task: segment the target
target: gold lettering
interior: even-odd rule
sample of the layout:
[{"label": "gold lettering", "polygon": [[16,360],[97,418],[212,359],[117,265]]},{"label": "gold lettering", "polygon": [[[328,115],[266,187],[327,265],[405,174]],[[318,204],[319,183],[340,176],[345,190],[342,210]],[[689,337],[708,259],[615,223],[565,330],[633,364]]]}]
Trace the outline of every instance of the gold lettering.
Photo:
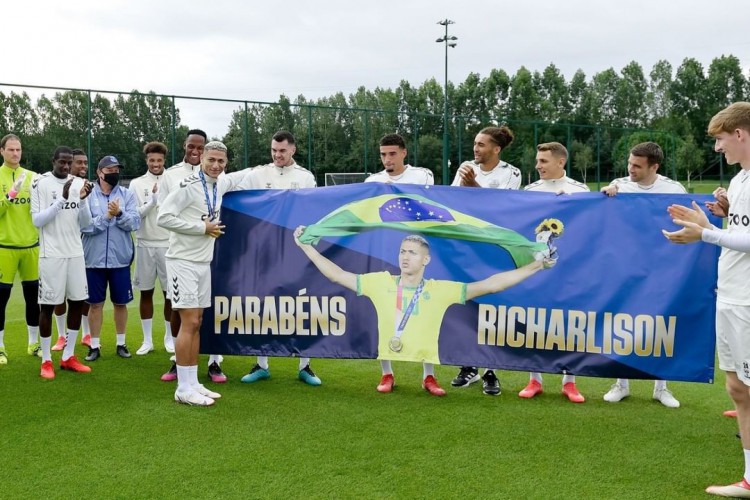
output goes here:
[{"label": "gold lettering", "polygon": [[330,334],[337,336],[343,336],[346,330],[346,301],[344,297],[340,296],[336,296],[329,299],[330,303],[329,307],[331,312],[331,327]]},{"label": "gold lettering", "polygon": [[567,335],[567,340],[566,347],[567,351],[571,352],[575,351],[580,352],[585,352],[586,330],[587,323],[586,322],[587,316],[585,312],[576,310],[571,310],[568,312]]},{"label": "gold lettering", "polygon": [[229,301],[227,297],[223,296],[216,296],[214,299],[214,334],[221,334],[221,322],[229,318]]},{"label": "gold lettering", "polygon": [[673,316],[669,316],[669,324],[667,325],[663,316],[656,316],[656,332],[655,339],[654,356],[658,357],[662,355],[662,346],[666,357],[673,357],[674,343],[677,317]]},{"label": "gold lettering", "polygon": [[525,346],[528,348],[536,347],[538,349],[544,349],[546,327],[545,326],[547,309],[542,308],[529,308],[527,313],[526,330],[526,339]]},{"label": "gold lettering", "polygon": [[654,334],[654,320],[652,316],[648,315],[639,315],[635,317],[634,326],[634,334],[635,354],[639,356],[650,356],[653,350]]},{"label": "gold lettering", "polygon": [[494,306],[483,304],[479,304],[478,312],[477,341],[477,345],[494,345],[496,341],[496,331],[497,311]]},{"label": "gold lettering", "polygon": [[508,329],[507,338],[507,345],[510,347],[522,347],[524,344],[524,334],[517,331],[516,325],[519,323],[526,324],[526,312],[524,308],[517,306],[512,306],[508,311],[508,318],[507,325]]},{"label": "gold lettering", "polygon": [[613,328],[615,337],[614,346],[614,352],[619,355],[624,356],[632,354],[633,350],[633,318],[629,314],[619,313],[614,316]]}]

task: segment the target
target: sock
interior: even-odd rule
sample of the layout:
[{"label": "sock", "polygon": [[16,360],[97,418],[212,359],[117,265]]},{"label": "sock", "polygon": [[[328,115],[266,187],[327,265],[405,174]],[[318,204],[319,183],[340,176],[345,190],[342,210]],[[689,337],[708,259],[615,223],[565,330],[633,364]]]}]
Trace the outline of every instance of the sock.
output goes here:
[{"label": "sock", "polygon": [[146,344],[153,345],[152,334],[152,319],[141,319],[142,328],[143,334],[143,343]]},{"label": "sock", "polygon": [[97,338],[92,337],[91,340],[91,348],[100,348],[100,338],[97,337]]},{"label": "sock", "polygon": [[190,382],[190,366],[185,366],[177,365],[177,377],[178,385],[177,390],[180,392],[185,392],[189,390],[191,385]]},{"label": "sock", "polygon": [[40,342],[42,350],[42,361],[44,362],[52,360],[51,355],[51,337],[47,337],[45,338],[41,338]]},{"label": "sock", "polygon": [[5,348],[4,341],[4,330],[0,330],[0,349],[4,349]]},{"label": "sock", "polygon": [[196,365],[192,365],[194,366],[189,366],[189,382],[191,386],[195,386],[199,384],[198,377],[198,366]]},{"label": "sock", "polygon": [[65,323],[66,321],[66,314],[61,315],[53,315],[56,326],[57,327],[58,337],[65,337],[66,327]]},{"label": "sock", "polygon": [[125,334],[123,333],[117,333],[116,336],[116,345],[118,346],[125,345]]},{"label": "sock", "polygon": [[617,384],[626,389],[630,388],[629,387],[629,380],[627,379],[617,379]]},{"label": "sock", "polygon": [[567,375],[567,374],[563,376],[562,383],[564,385],[568,383],[575,383],[575,376],[573,375]]},{"label": "sock", "polygon": [[81,327],[82,335],[85,336],[90,335],[90,330],[88,316],[86,315],[82,315],[81,322]]},{"label": "sock", "polygon": [[69,329],[67,332],[66,344],[65,345],[61,359],[66,362],[70,357],[74,356],[74,354],[78,333],[78,331]]},{"label": "sock", "polygon": [[208,366],[215,362],[220,365],[224,358],[220,355],[216,355],[212,354],[213,355],[209,355],[208,364]]},{"label": "sock", "polygon": [[390,374],[393,375],[392,364],[390,360],[382,360],[380,361],[382,373],[384,375]]},{"label": "sock", "polygon": [[268,370],[269,366],[268,361],[268,357],[266,356],[258,356],[257,358],[257,362],[259,366],[263,369]]},{"label": "sock", "polygon": [[423,379],[427,378],[429,376],[434,376],[434,364],[428,363],[423,363]]},{"label": "sock", "polygon": [[37,326],[29,326],[27,325],[29,344],[30,345],[39,342],[39,327]]},{"label": "sock", "polygon": [[309,365],[310,361],[310,358],[300,358],[299,363],[299,370],[302,371],[305,367]]},{"label": "sock", "polygon": [[171,322],[165,320],[164,324],[165,326],[165,336],[164,338],[165,346],[174,346],[174,340],[172,336]]},{"label": "sock", "polygon": [[538,372],[530,372],[530,380],[535,380],[541,384],[543,383],[542,374]]},{"label": "sock", "polygon": [[743,449],[744,456],[745,462],[745,470],[743,478],[747,481],[750,482],[750,450],[746,449]]},{"label": "sock", "polygon": [[666,390],[667,388],[667,384],[665,380],[656,380],[654,386],[654,390]]}]

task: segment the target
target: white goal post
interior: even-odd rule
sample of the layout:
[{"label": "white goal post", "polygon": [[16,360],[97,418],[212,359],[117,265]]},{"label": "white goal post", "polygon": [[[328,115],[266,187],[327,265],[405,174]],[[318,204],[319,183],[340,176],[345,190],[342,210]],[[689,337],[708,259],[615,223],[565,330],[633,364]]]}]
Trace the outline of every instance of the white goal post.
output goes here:
[{"label": "white goal post", "polygon": [[363,182],[371,174],[362,172],[357,172],[355,173],[325,173],[325,186],[330,186]]}]

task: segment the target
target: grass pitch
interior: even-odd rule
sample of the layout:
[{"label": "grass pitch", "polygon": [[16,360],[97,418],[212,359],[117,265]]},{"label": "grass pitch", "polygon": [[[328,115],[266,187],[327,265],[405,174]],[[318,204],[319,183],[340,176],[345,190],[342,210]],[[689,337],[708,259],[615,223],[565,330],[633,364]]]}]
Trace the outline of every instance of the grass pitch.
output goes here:
[{"label": "grass pitch", "polygon": [[[579,377],[578,385],[588,402],[575,406],[560,395],[560,376],[545,375],[545,393],[530,402],[516,397],[527,381],[527,373],[499,371],[503,392],[498,398],[482,395],[480,383],[463,390],[448,387],[457,369],[437,366],[437,378],[448,391],[448,397],[434,398],[420,388],[421,367],[413,363],[395,363],[397,389],[390,395],[376,393],[380,365],[374,360],[313,360],[313,366],[324,385],[310,388],[297,380],[297,359],[271,359],[272,379],[249,385],[238,382],[255,358],[227,357],[223,366],[230,379],[225,385],[206,383],[206,357],[201,360],[200,379],[223,396],[213,408],[186,407],[173,402],[174,385],[158,379],[170,363],[161,345],[162,323],[155,320],[156,351],[144,357],[134,355],[142,340],[137,306],[131,307],[127,340],[134,357],[126,360],[116,357],[111,309],[105,309],[102,358],[92,364],[92,374],[75,374],[58,370],[54,382],[39,379],[39,359],[28,356],[20,286],[15,286],[4,333],[10,364],[0,367],[0,498],[223,498],[361,498],[662,499],[709,498],[702,492],[707,485],[738,481],[742,473],[742,453],[735,422],[720,415],[732,406],[723,388],[723,377],[718,371],[716,385],[677,383],[669,384],[683,407],[669,410],[651,399],[651,381],[631,381],[631,397],[614,405],[601,400],[612,380]],[[82,359],[86,348],[78,347],[77,353]],[[57,367],[60,353],[52,354]]]}]

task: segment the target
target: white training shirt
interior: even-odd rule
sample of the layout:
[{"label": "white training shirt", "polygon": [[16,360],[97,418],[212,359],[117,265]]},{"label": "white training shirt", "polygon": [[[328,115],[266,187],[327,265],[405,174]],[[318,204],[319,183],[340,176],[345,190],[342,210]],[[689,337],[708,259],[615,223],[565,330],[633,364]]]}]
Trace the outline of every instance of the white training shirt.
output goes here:
[{"label": "white training shirt", "polygon": [[415,167],[407,164],[404,171],[398,175],[391,175],[385,170],[372,174],[366,178],[364,182],[378,182],[383,183],[406,184],[429,185],[434,185],[434,179],[432,170],[421,167]]},{"label": "white training shirt", "polygon": [[237,189],[293,189],[314,188],[317,184],[314,175],[308,170],[294,163],[291,165],[283,167],[278,167],[271,163],[269,164],[257,166],[247,170],[247,174]]},{"label": "white training shirt", "polygon": [[[474,171],[477,183],[483,188],[506,189],[519,189],[521,185],[521,172],[517,167],[502,161],[489,172],[482,171],[480,166],[472,161],[463,163],[472,166]],[[457,172],[452,184],[452,186],[460,186],[462,181],[458,172]]]},{"label": "white training shirt", "polygon": [[[194,262],[206,263],[212,260],[215,238],[205,234],[205,221],[209,216],[208,204],[206,198],[206,191],[212,204],[215,204],[215,220],[218,219],[223,196],[226,192],[239,189],[240,184],[247,174],[247,170],[220,175],[217,180],[205,174],[206,188],[205,191],[199,173],[190,176],[183,180],[166,198],[159,208],[157,219],[158,225],[170,231],[169,247],[166,253],[167,258],[184,260]],[[213,189],[216,182],[216,197],[214,200]]]},{"label": "white training shirt", "polygon": [[[719,258],[718,273],[718,299],[728,304],[746,306],[750,305],[750,288],[747,283],[750,272],[750,253],[734,250],[724,247]],[[727,193],[729,204],[728,224],[725,232],[731,234],[750,234],[750,170],[743,169],[731,180]]]},{"label": "white training shirt", "polygon": [[649,186],[644,186],[631,180],[629,176],[613,180],[609,185],[617,185],[618,193],[647,193],[649,192],[663,194],[685,194],[686,191],[682,184],[667,177],[657,174],[657,178],[653,184]]},{"label": "white training shirt", "polygon": [[[164,174],[157,176],[147,171],[143,176],[133,179],[130,184],[129,189],[135,196],[138,207],[138,212],[141,217],[141,224],[136,233],[138,246],[145,247],[159,247],[166,248],[169,244],[169,231],[157,225],[158,203],[158,198],[161,187]],[[153,188],[156,183],[157,187],[157,192],[153,194]]]},{"label": "white training shirt", "polygon": [[91,213],[88,207],[88,199],[80,200],[80,191],[83,186],[84,180],[75,176],[69,189],[68,200],[64,199],[62,195],[64,185],[70,177],[63,179],[58,179],[50,171],[33,179],[31,190],[31,212],[33,224],[39,229],[39,258],[65,258],[80,257],[84,255],[83,247],[81,239],[81,228],[89,226],[92,222]]},{"label": "white training shirt", "polygon": [[161,205],[172,190],[177,189],[182,180],[183,180],[194,173],[198,173],[200,169],[200,165],[192,165],[184,161],[183,161],[167,169],[162,176],[162,177],[159,187],[157,205]]},{"label": "white training shirt", "polygon": [[568,194],[586,192],[590,191],[589,187],[585,184],[572,179],[565,175],[559,179],[545,180],[541,179],[527,186],[523,189],[527,191],[550,192],[555,193],[561,192]]}]

